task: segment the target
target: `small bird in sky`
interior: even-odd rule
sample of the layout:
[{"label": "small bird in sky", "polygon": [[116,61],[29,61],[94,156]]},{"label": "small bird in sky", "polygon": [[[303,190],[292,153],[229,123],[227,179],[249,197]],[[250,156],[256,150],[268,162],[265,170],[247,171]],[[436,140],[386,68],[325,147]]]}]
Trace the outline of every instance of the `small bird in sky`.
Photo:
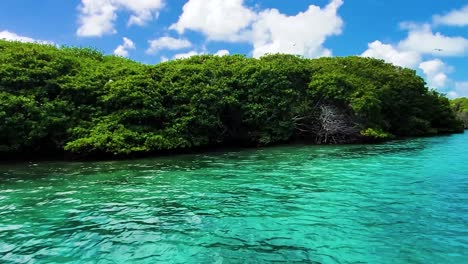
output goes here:
[{"label": "small bird in sky", "polygon": [[437,48],[436,48],[433,50],[441,52],[442,50],[443,52],[443,49]]}]

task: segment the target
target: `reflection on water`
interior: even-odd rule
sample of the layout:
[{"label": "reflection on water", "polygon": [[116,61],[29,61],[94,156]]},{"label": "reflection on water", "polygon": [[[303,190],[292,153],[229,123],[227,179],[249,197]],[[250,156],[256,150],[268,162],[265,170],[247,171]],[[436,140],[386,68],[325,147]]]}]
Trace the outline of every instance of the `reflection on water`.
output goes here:
[{"label": "reflection on water", "polygon": [[468,153],[468,135],[396,141],[377,145],[326,146],[294,146],[127,161],[86,163],[42,162],[0,166],[0,263],[270,263],[274,262],[303,263],[468,263],[468,166],[465,160]]}]

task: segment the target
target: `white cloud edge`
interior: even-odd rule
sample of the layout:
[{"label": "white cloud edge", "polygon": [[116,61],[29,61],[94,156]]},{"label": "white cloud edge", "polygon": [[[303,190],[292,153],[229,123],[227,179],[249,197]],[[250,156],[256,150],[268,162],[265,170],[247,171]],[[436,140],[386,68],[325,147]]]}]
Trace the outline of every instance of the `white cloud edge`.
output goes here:
[{"label": "white cloud edge", "polygon": [[118,46],[114,51],[114,55],[124,57],[128,57],[129,55],[129,50],[135,50],[136,48],[136,46],[132,40],[126,37],[123,37],[123,43]]},{"label": "white cloud edge", "polygon": [[219,57],[230,55],[230,52],[226,49],[221,49],[216,52],[212,53],[205,52],[207,51],[205,50],[191,50],[187,52],[179,53],[174,54],[172,57],[168,57],[164,55],[160,57],[160,62],[166,62],[171,60],[184,59],[199,55],[206,55],[221,56]]},{"label": "white cloud edge", "polygon": [[130,0],[81,0],[80,4],[78,8],[79,13],[78,18],[78,28],[76,31],[76,35],[80,37],[100,37],[117,33],[115,26],[115,22],[121,12],[126,11],[130,13],[130,17],[127,23],[127,26],[138,25],[136,26],[141,26],[145,25],[159,16],[159,12],[165,5],[165,0]]},{"label": "white cloud edge", "polygon": [[35,39],[34,38],[18,35],[19,34],[6,30],[2,30],[4,31],[0,31],[0,39],[10,41],[17,41],[27,43],[34,43],[50,45],[55,45],[55,43],[51,41]]},{"label": "white cloud edge", "polygon": [[434,15],[433,18],[433,24],[435,25],[439,25],[454,26],[461,27],[468,26],[468,4],[459,9],[451,10],[450,12],[446,13],[443,15]]},{"label": "white cloud edge", "polygon": [[368,49],[361,54],[361,56],[378,58],[394,64],[400,66],[412,68],[421,71],[429,87],[447,93],[448,96],[453,96],[456,90],[455,86],[457,82],[449,78],[449,74],[455,69],[448,65],[439,58],[444,57],[460,57],[468,54],[468,39],[458,36],[454,37],[445,35],[439,32],[434,32],[432,25],[427,23],[421,24],[409,22],[400,23],[400,28],[408,31],[407,37],[396,43],[383,43],[377,40],[368,44]]},{"label": "white cloud edge", "polygon": [[468,97],[468,81],[463,81],[459,82],[455,82],[453,90],[448,92],[447,95],[449,98]]},{"label": "white cloud edge", "polygon": [[[243,0],[190,0],[183,6],[183,12],[176,23],[172,24],[169,29],[175,30],[181,35],[188,30],[195,31],[203,34],[208,41],[238,42],[251,44],[253,57],[259,57],[268,53],[287,53],[308,57],[331,56],[333,52],[323,46],[328,37],[341,34],[344,23],[338,12],[344,0],[332,0],[324,7],[309,5],[306,10],[290,16],[286,15],[275,9],[266,9],[257,11],[245,5]],[[310,27],[311,24],[319,24],[324,26],[316,27]],[[226,17],[233,17],[227,20]]]},{"label": "white cloud edge", "polygon": [[159,38],[150,40],[148,41],[149,47],[146,51],[147,54],[154,54],[162,50],[179,50],[189,48],[193,46],[193,45],[188,39],[184,38],[176,38],[168,36],[164,36]]}]

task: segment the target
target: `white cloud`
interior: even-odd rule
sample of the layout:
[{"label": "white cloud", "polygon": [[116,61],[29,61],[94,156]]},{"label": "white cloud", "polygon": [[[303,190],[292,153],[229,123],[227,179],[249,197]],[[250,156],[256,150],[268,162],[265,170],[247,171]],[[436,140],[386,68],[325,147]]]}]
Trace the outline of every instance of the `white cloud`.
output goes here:
[{"label": "white cloud", "polygon": [[161,50],[167,49],[172,50],[177,50],[191,47],[192,43],[186,39],[179,39],[171,37],[166,36],[157,39],[151,40],[149,42],[150,46],[147,50],[148,55],[149,54],[153,54]]},{"label": "white cloud", "polygon": [[159,13],[159,10],[163,8],[164,4],[164,0],[118,0],[116,2],[122,5],[126,9],[133,12],[128,21],[128,25],[137,25],[142,26],[154,19],[158,17]]},{"label": "white cloud", "polygon": [[383,44],[379,41],[375,41],[369,44],[367,49],[361,56],[378,58],[397,65],[422,70],[429,87],[441,90],[448,90],[447,87],[454,89],[453,82],[448,75],[453,69],[438,58],[444,56],[462,56],[468,53],[468,39],[461,37],[453,37],[445,36],[438,32],[434,33],[429,24],[420,24],[409,22],[399,24],[402,29],[408,30],[408,34],[406,38],[400,41],[397,45]]},{"label": "white cloud", "polygon": [[39,40],[28,37],[18,35],[18,34],[5,30],[4,31],[0,31],[0,39],[5,40],[12,41],[27,42],[43,44],[53,44],[53,42],[43,40]]},{"label": "white cloud", "polygon": [[468,26],[468,5],[467,5],[462,8],[458,10],[454,10],[444,15],[435,15],[433,18],[433,23],[437,25],[461,26]]},{"label": "white cloud", "polygon": [[187,30],[194,30],[202,33],[210,40],[222,40],[235,41],[241,39],[240,32],[248,27],[257,15],[250,9],[244,5],[243,0],[190,0],[183,6],[183,12],[179,18],[178,22],[173,25],[169,28],[178,31],[181,35]]},{"label": "white cloud", "polygon": [[367,57],[371,57],[381,59],[399,66],[411,68],[419,68],[423,72],[429,87],[438,89],[445,88],[451,82],[447,74],[451,72],[452,68],[447,65],[439,59],[434,59],[422,61],[422,54],[415,51],[401,49],[401,48],[393,46],[389,44],[384,44],[379,41],[375,41],[368,44],[368,49],[360,56]]},{"label": "white cloud", "polygon": [[439,59],[431,59],[423,61],[424,55],[431,55],[432,52],[425,48],[423,42],[429,40],[421,40],[420,47],[416,48],[410,45],[405,45],[410,38],[410,42],[415,41],[412,36],[413,32],[421,30],[421,27],[418,27],[413,24],[405,24],[405,27],[409,29],[408,38],[400,42],[399,45],[384,44],[378,40],[368,44],[368,48],[361,56],[381,59],[399,66],[422,70],[429,87],[439,89],[445,88],[452,83],[448,76],[452,69]]},{"label": "white cloud", "polygon": [[[161,62],[165,62],[170,60],[181,59],[189,58],[193,56],[207,54],[206,49],[205,51],[203,50],[199,51],[194,50],[184,53],[179,53],[174,55],[171,59],[165,56],[161,56],[160,59]],[[212,55],[219,56],[225,56],[230,54],[231,53],[227,50],[223,49],[221,50],[219,50],[215,53]]]},{"label": "white cloud", "polygon": [[217,56],[225,56],[230,54],[231,53],[227,50],[223,49],[224,50],[219,50],[214,54]]},{"label": "white cloud", "polygon": [[118,56],[124,57],[128,57],[129,53],[128,50],[131,49],[136,49],[136,47],[133,41],[132,40],[125,37],[123,39],[123,44],[119,45],[114,51],[114,54]]},{"label": "white cloud", "polygon": [[114,6],[110,0],[82,0],[82,5],[80,9],[80,13],[79,22],[80,26],[77,31],[78,36],[86,37],[95,36],[101,36],[105,34],[112,34],[116,33],[113,23],[117,17],[115,13],[117,8]]},{"label": "white cloud", "polygon": [[198,55],[203,54],[195,51],[188,51],[190,52],[177,54],[172,58],[177,59],[183,59]]},{"label": "white cloud", "polygon": [[414,30],[418,30],[425,26],[427,26],[427,24],[422,24],[411,21],[404,21],[399,24],[400,29],[402,30],[406,30],[410,31]]},{"label": "white cloud", "polygon": [[368,49],[360,56],[367,57],[371,57],[384,60],[388,62],[399,66],[406,67],[415,67],[421,60],[421,56],[416,52],[399,50],[393,46],[389,44],[384,44],[379,41],[375,41],[368,44]]},{"label": "white cloud", "polygon": [[163,0],[133,0],[129,1],[125,0],[81,0],[81,4],[79,8],[80,13],[79,18],[79,27],[77,31],[77,35],[83,37],[101,36],[107,34],[113,34],[117,32],[113,24],[117,18],[117,12],[122,10],[130,12],[131,15],[128,21],[128,25],[143,25],[157,17],[159,11],[164,5]]},{"label": "white cloud", "polygon": [[294,16],[289,16],[282,14],[276,9],[269,9],[261,12],[252,27],[253,37],[252,41],[254,47],[253,56],[258,57],[268,53],[284,53],[302,55],[307,57],[330,56],[332,51],[322,47],[327,37],[340,34],[344,23],[337,13],[339,7],[343,4],[343,0],[332,0],[326,7],[322,8],[311,4],[305,12],[301,12]]},{"label": "white cloud", "polygon": [[[408,31],[407,37],[399,42],[397,45],[383,44],[378,40],[368,44],[368,48],[362,55],[386,60],[397,65],[408,67],[421,70],[429,87],[433,88],[446,92],[449,97],[468,96],[468,82],[457,82],[449,78],[449,75],[454,69],[436,57],[441,57],[456,56],[460,57],[468,54],[468,39],[458,36],[446,36],[439,32],[434,33],[431,24],[420,24],[412,22],[404,22],[400,24],[400,28]],[[433,25],[445,24],[443,25],[461,26],[468,25],[468,5],[463,8],[453,11],[443,16],[433,16]]]},{"label": "white cloud", "polygon": [[281,13],[276,9],[267,9],[260,12],[255,12],[244,4],[244,0],[189,0],[185,5],[177,23],[173,24],[170,28],[182,34],[187,30],[199,31],[212,41],[229,41],[246,42],[253,45],[253,57],[259,57],[267,53],[284,53],[302,55],[307,57],[330,56],[332,52],[322,46],[328,37],[340,34],[342,30],[343,22],[337,13],[344,0],[330,0],[329,4],[323,8],[311,4],[306,11],[290,16]]},{"label": "white cloud", "polygon": [[451,91],[447,93],[447,95],[448,97],[453,99],[454,98],[461,97],[459,96],[458,95],[455,91]]},{"label": "white cloud", "polygon": [[464,97],[468,97],[468,81],[464,81],[466,82],[456,82],[455,84],[455,88],[454,90],[447,93],[448,97],[453,98]]},{"label": "white cloud", "polygon": [[419,67],[425,75],[429,86],[433,88],[444,88],[448,83],[449,79],[447,75],[452,69],[439,59],[434,59],[426,61],[420,63]]},{"label": "white cloud", "polygon": [[418,27],[414,26],[408,33],[407,38],[402,41],[397,46],[402,50],[417,52],[421,54],[429,54],[435,56],[460,56],[466,54],[468,51],[468,39],[461,37],[451,37],[445,36],[438,32],[433,33],[431,28],[428,24]]}]

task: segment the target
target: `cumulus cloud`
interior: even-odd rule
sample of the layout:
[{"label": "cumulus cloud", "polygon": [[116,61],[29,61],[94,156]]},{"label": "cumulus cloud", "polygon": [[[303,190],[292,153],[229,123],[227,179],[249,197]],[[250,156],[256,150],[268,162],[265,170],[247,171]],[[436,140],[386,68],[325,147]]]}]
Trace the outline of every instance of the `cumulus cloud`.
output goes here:
[{"label": "cumulus cloud", "polygon": [[170,28],[183,34],[186,29],[200,32],[213,41],[233,41],[250,43],[253,47],[253,56],[258,57],[268,53],[284,53],[302,55],[307,57],[330,56],[332,52],[322,46],[328,36],[341,34],[343,22],[337,13],[344,0],[330,0],[329,4],[323,8],[311,4],[306,11],[290,16],[283,14],[278,9],[267,9],[257,13],[245,5],[243,0],[189,0],[185,5],[177,23],[173,24]]},{"label": "cumulus cloud", "polygon": [[455,85],[455,89],[447,93],[447,95],[449,98],[468,97],[468,81],[464,81],[466,82],[456,82]]},{"label": "cumulus cloud", "polygon": [[340,34],[342,29],[343,22],[337,13],[339,7],[343,4],[343,0],[333,0],[327,6],[322,9],[317,6],[311,4],[305,12],[301,12],[294,16],[289,16],[282,14],[277,9],[271,9],[261,12],[252,27],[253,37],[252,41],[254,47],[253,56],[258,57],[268,53],[284,53],[302,55],[307,57],[330,56],[331,51],[323,47],[325,40],[330,36]]},{"label": "cumulus cloud", "polygon": [[434,33],[430,24],[420,24],[409,22],[400,23],[400,27],[408,31],[407,37],[399,42],[395,45],[389,44],[384,44],[379,41],[375,41],[368,44],[368,48],[361,56],[378,58],[397,65],[421,70],[423,73],[427,82],[430,87],[440,89],[449,86],[454,86],[448,75],[453,69],[436,57],[463,56],[468,53],[468,39],[461,37],[454,37],[446,36],[438,32]]},{"label": "cumulus cloud", "polygon": [[410,51],[402,51],[390,44],[384,44],[379,41],[375,41],[368,44],[368,48],[365,52],[360,55],[366,57],[371,57],[381,59],[399,66],[406,67],[413,67],[417,65],[421,61],[421,57],[418,53]]},{"label": "cumulus cloud", "polygon": [[439,59],[433,59],[420,63],[419,67],[425,75],[429,86],[433,88],[443,88],[448,84],[449,79],[447,75],[452,69]]},{"label": "cumulus cloud", "polygon": [[378,40],[368,44],[368,49],[360,56],[379,58],[396,65],[421,70],[427,82],[429,87],[445,91],[447,87],[453,87],[453,82],[448,75],[452,70],[452,68],[436,57],[451,56],[464,56],[468,51],[468,40],[461,37],[451,37],[445,36],[440,33],[433,33],[430,24],[419,24],[406,22],[399,25],[401,28],[408,31],[407,37],[399,42],[395,45],[389,44],[384,44]]},{"label": "cumulus cloud", "polygon": [[433,23],[436,25],[460,26],[468,26],[468,4],[460,9],[456,10],[454,10],[444,15],[435,15],[433,18]]},{"label": "cumulus cloud", "polygon": [[417,52],[421,54],[428,54],[436,56],[458,56],[466,54],[468,51],[468,39],[461,37],[453,37],[445,36],[438,32],[433,33],[431,28],[428,24],[417,27],[413,27],[408,33],[408,37],[398,44],[399,49],[410,51]]},{"label": "cumulus cloud", "polygon": [[13,32],[12,32],[5,30],[4,31],[0,31],[0,39],[5,40],[12,41],[27,42],[45,44],[53,44],[53,42],[43,40],[39,40],[24,36],[21,36]]},{"label": "cumulus cloud", "polygon": [[81,0],[81,4],[79,8],[79,27],[77,31],[77,35],[83,37],[90,37],[101,36],[107,34],[113,34],[117,32],[115,28],[114,23],[117,18],[118,11],[127,11],[131,14],[127,24],[129,25],[143,25],[157,17],[159,13],[159,11],[164,5],[163,0],[134,0],[130,1],[124,0]]},{"label": "cumulus cloud", "polygon": [[129,53],[128,49],[136,49],[136,47],[134,43],[131,39],[124,37],[123,40],[123,44],[119,45],[114,51],[114,54],[118,56],[124,57],[128,57]]},{"label": "cumulus cloud", "polygon": [[148,55],[149,54],[153,54],[161,50],[167,49],[170,50],[178,50],[191,47],[192,43],[186,39],[179,39],[171,37],[166,36],[156,39],[148,41],[150,46],[147,50]]},{"label": "cumulus cloud", "polygon": [[219,50],[213,55],[220,56],[225,56],[230,54],[231,53],[227,50],[223,49],[224,50]]},{"label": "cumulus cloud", "polygon": [[[178,53],[173,56],[172,57],[171,59],[165,56],[161,56],[160,59],[161,62],[165,62],[170,60],[181,59],[189,58],[193,56],[207,54],[209,53],[205,50],[191,50],[191,51],[183,53]],[[229,51],[225,49],[221,49],[214,53],[213,55],[218,56],[225,56],[230,54],[230,52]]]},{"label": "cumulus cloud", "polygon": [[116,33],[113,23],[117,17],[115,12],[117,8],[114,6],[110,0],[82,0],[82,5],[80,11],[79,22],[80,26],[77,31],[77,35],[84,37],[97,36],[101,36],[105,34],[112,34]]},{"label": "cumulus cloud", "polygon": [[183,53],[175,54],[173,58],[176,59],[183,59],[198,55],[203,54],[196,51],[190,51],[186,53]]},{"label": "cumulus cloud", "polygon": [[158,17],[159,11],[164,5],[164,0],[120,0],[115,2],[119,4],[124,8],[128,10],[132,13],[128,21],[128,25],[137,25],[141,26]]},{"label": "cumulus cloud", "polygon": [[182,34],[187,30],[191,30],[200,32],[206,36],[209,40],[217,40],[236,41],[241,39],[241,31],[246,29],[251,23],[255,19],[256,15],[253,11],[244,5],[243,0],[190,0],[183,6],[183,12],[179,18],[178,22],[170,26],[170,28]]}]

